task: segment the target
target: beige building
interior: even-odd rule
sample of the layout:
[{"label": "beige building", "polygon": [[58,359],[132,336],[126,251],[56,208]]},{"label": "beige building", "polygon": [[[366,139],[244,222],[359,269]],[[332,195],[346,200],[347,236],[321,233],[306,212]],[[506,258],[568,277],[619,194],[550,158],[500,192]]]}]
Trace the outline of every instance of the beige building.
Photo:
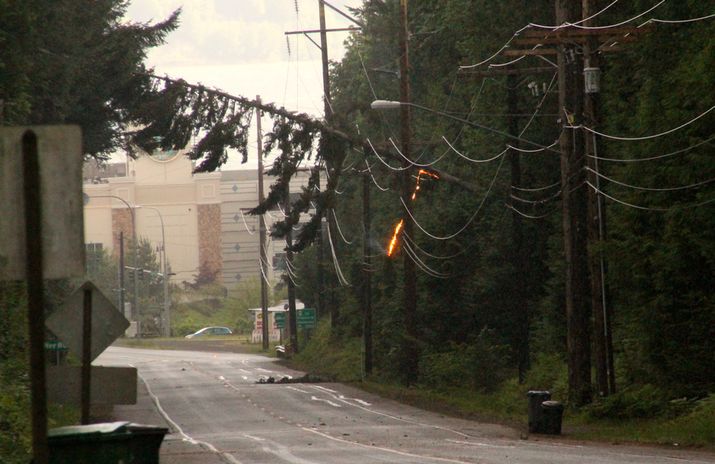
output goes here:
[{"label": "beige building", "polygon": [[[132,236],[132,206],[137,237],[146,238],[160,251],[162,243],[162,218],[164,229],[166,253],[174,283],[193,282],[202,265],[214,272],[224,285],[230,286],[243,279],[260,276],[258,218],[245,213],[258,204],[258,184],[256,170],[241,170],[193,174],[193,162],[181,154],[171,152],[152,156],[146,155],[119,165],[113,164],[100,169],[89,163],[85,168],[85,242],[92,247],[101,247],[113,252],[118,249],[120,230],[128,241]],[[284,254],[284,241],[275,242],[269,238],[266,249],[268,258],[268,278],[273,281],[282,268],[281,259]],[[298,193],[307,182],[308,174],[300,171],[291,183],[291,192]],[[276,210],[265,215],[268,231],[273,222],[282,218],[282,211]],[[264,181],[266,193],[273,180],[267,176]]]}]

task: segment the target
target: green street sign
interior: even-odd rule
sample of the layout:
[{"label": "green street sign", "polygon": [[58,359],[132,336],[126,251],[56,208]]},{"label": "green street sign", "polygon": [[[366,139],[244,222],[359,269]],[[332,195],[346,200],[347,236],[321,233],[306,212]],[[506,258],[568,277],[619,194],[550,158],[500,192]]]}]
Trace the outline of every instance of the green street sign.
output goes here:
[{"label": "green street sign", "polygon": [[275,327],[280,329],[284,329],[286,325],[286,313],[284,312],[276,312],[275,314],[274,312]]},{"label": "green street sign", "polygon": [[[314,308],[306,308],[305,309],[297,310],[297,327],[300,329],[310,329],[316,327],[316,313]],[[287,328],[286,327],[287,312],[274,312],[275,327],[281,329]]]},{"label": "green street sign", "polygon": [[46,350],[55,351],[66,351],[67,349],[66,345],[59,341],[47,341],[43,344]]},{"label": "green street sign", "polygon": [[316,328],[316,312],[314,308],[305,308],[297,312],[297,324],[298,328],[307,329]]}]

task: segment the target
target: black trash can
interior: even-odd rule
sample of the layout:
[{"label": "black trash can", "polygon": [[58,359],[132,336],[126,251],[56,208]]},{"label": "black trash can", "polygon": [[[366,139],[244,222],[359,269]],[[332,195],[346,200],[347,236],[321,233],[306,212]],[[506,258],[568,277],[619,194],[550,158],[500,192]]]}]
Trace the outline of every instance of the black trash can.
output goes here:
[{"label": "black trash can", "polygon": [[543,426],[542,423],[542,403],[551,399],[551,393],[548,391],[527,391],[528,403],[528,427],[529,433],[542,433]]},{"label": "black trash can", "polygon": [[542,416],[541,419],[543,428],[541,432],[545,434],[559,435],[561,434],[562,422],[564,407],[562,403],[557,401],[544,401],[541,406],[541,412]]},{"label": "black trash can", "polygon": [[49,464],[159,464],[159,448],[168,429],[160,427],[123,422],[114,422],[88,425],[63,427],[52,429],[48,432]]}]

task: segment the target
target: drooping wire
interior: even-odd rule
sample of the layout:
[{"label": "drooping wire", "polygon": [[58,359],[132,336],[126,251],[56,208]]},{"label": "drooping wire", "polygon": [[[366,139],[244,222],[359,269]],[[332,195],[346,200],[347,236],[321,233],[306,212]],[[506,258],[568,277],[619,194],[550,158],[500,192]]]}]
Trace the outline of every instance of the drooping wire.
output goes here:
[{"label": "drooping wire", "polygon": [[531,200],[522,198],[515,195],[511,193],[509,197],[520,202],[534,205],[547,203],[556,199],[561,195],[562,191],[558,189],[558,191],[551,195],[543,199],[539,200]]},{"label": "drooping wire", "polygon": [[684,186],[670,187],[643,187],[630,184],[611,178],[588,167],[585,169],[603,179],[621,186],[637,190],[645,191],[658,192],[678,191],[701,187],[711,183],[715,180],[714,178]]},{"label": "drooping wire", "polygon": [[621,0],[615,0],[601,10],[586,18],[580,20],[573,23],[565,23],[561,25],[557,26],[552,26],[544,25],[533,23],[529,23],[529,26],[545,29],[557,30],[571,25],[575,25],[582,24],[595,18],[603,13],[620,1]]},{"label": "drooping wire", "polygon": [[505,203],[506,208],[511,210],[515,212],[521,216],[525,218],[532,219],[542,219],[547,217],[553,213],[553,211],[551,212],[540,215],[531,215],[523,212],[519,210],[512,205],[508,203]]},{"label": "drooping wire", "polygon": [[335,221],[336,227],[342,240],[348,245],[352,245],[354,241],[348,241],[345,237],[342,231],[336,214],[334,209],[332,208],[331,207],[331,212]]},{"label": "drooping wire", "polygon": [[420,259],[407,241],[403,240],[402,244],[404,250],[409,258],[425,273],[433,277],[442,279],[446,279],[451,276],[448,274],[442,273],[431,268]]},{"label": "drooping wire", "polygon": [[372,170],[369,164],[365,158],[366,169],[370,176],[374,184],[380,191],[384,192],[389,190],[389,188],[385,187],[386,188],[381,187],[377,182],[372,172]]},{"label": "drooping wire", "polygon": [[447,260],[461,255],[464,251],[461,251],[451,255],[445,256],[434,255],[418,245],[416,241],[403,232],[402,235],[405,239],[410,241],[413,247],[414,247],[420,251],[425,255],[430,257],[434,259],[443,260]]},{"label": "drooping wire", "polygon": [[646,24],[651,23],[679,24],[696,22],[710,19],[715,18],[715,14],[712,14],[704,16],[695,18],[684,19],[680,20],[667,20],[652,18],[638,26],[641,27]]},{"label": "drooping wire", "polygon": [[671,134],[688,126],[705,116],[715,109],[715,105],[709,108],[709,109],[690,120],[672,129],[659,133],[647,136],[633,137],[617,136],[603,133],[583,125],[571,126],[564,126],[565,128],[572,129],[583,129],[604,138],[621,141],[638,141],[649,140]]},{"label": "drooping wire", "polygon": [[513,186],[511,186],[511,188],[518,191],[529,192],[536,192],[550,189],[561,185],[561,181],[560,180],[556,182],[546,186],[534,188],[528,188]]},{"label": "drooping wire", "polygon": [[682,149],[661,155],[643,158],[635,158],[627,159],[611,158],[603,157],[592,155],[586,155],[592,158],[596,159],[600,161],[617,162],[625,163],[640,162],[656,160],[671,157],[694,149],[715,140],[715,136],[705,140],[698,143]]},{"label": "drooping wire", "polygon": [[503,164],[506,157],[502,156],[486,192],[477,208],[468,220],[460,229],[453,233],[445,236],[438,236],[429,232],[423,227],[417,221],[406,203],[405,203],[403,198],[399,199],[412,220],[423,233],[436,240],[447,240],[455,237],[462,233],[473,221],[481,210],[490,194],[492,189],[495,184]]},{"label": "drooping wire", "polygon": [[339,282],[343,286],[350,286],[350,284],[344,276],[340,267],[339,263],[332,238],[330,228],[328,225],[327,230],[328,238],[329,242],[334,265]]},{"label": "drooping wire", "polygon": [[577,23],[572,23],[566,25],[571,26],[579,29],[590,30],[601,30],[619,27],[636,20],[649,13],[654,10],[667,1],[668,0],[662,0],[656,4],[652,7],[645,11],[629,19],[613,24],[602,26],[583,26]]},{"label": "drooping wire", "polygon": [[413,166],[420,167],[429,167],[441,161],[448,152],[446,151],[440,156],[433,161],[429,163],[419,163],[408,158],[407,158],[397,146],[391,136],[387,139],[392,145],[401,157]]},{"label": "drooping wire", "polygon": [[242,210],[242,209],[239,208],[239,211],[241,215],[241,217],[243,221],[244,226],[249,235],[253,235],[256,233],[252,231],[251,231],[246,221],[245,216]]},{"label": "drooping wire", "polygon": [[495,160],[503,156],[508,150],[508,148],[504,150],[496,155],[490,158],[484,159],[476,159],[470,158],[459,151],[449,142],[446,138],[442,137],[445,142],[451,149],[453,151],[458,155],[468,161],[474,163],[487,163]]},{"label": "drooping wire", "polygon": [[411,169],[411,166],[395,167],[392,166],[385,161],[384,160],[379,154],[372,144],[369,138],[366,139],[366,140],[368,144],[380,162],[382,162],[385,166],[394,171],[403,171],[409,169]]},{"label": "drooping wire", "polygon": [[588,181],[586,181],[586,185],[587,185],[596,192],[604,196],[609,199],[625,206],[641,210],[650,211],[666,212],[669,211],[685,209],[689,209],[706,205],[715,202],[715,197],[699,203],[680,205],[666,208],[658,207],[647,207],[640,205],[638,205],[621,200],[606,193],[596,187]]}]

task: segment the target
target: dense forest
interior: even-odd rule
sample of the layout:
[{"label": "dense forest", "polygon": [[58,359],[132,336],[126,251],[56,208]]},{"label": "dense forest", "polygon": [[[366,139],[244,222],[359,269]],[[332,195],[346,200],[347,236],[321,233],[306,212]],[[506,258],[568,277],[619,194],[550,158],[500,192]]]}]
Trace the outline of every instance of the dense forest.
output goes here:
[{"label": "dense forest", "polygon": [[[473,185],[474,189],[433,178],[420,179],[420,195],[409,207],[416,221],[413,236],[401,236],[397,257],[384,256],[395,223],[406,214],[400,199],[402,161],[399,154],[400,113],[370,109],[372,100],[399,100],[399,2],[367,1],[356,13],[366,26],[348,41],[346,57],[330,69],[334,122],[379,146],[392,146],[392,157],[352,148],[345,156],[330,225],[330,243],[325,268],[330,274],[327,305],[338,305],[331,331],[337,340],[362,336],[365,276],[371,275],[375,374],[399,380],[405,368],[400,346],[414,344],[419,368],[416,384],[460,384],[479,389],[492,388],[535,362],[566,362],[565,273],[559,154],[522,143],[520,151],[504,148],[512,140],[429,111],[413,109],[411,170],[416,184],[419,169],[439,169]],[[600,122],[596,139],[599,183],[582,182],[571,189],[600,189],[604,197],[605,240],[588,243],[590,256],[603,256],[606,300],[610,314],[616,390],[655,387],[666,398],[707,396],[715,385],[715,308],[712,289],[714,265],[713,158],[715,33],[713,20],[677,22],[712,14],[705,2],[666,2],[642,17],[654,2],[636,1],[606,9],[594,20],[598,26],[647,23],[652,29],[616,52],[601,54]],[[555,24],[553,2],[512,0],[496,2],[450,0],[411,3],[409,9],[410,80],[413,103],[508,133],[514,121],[522,138],[550,147],[561,131],[557,69],[548,57],[528,56],[512,67],[526,70],[515,77],[469,71],[495,69],[514,58],[494,54],[528,23]],[[418,267],[416,335],[404,331],[402,253],[408,253]],[[315,254],[310,248],[297,258],[298,296],[317,305]],[[370,177],[370,234],[363,234],[363,180]],[[521,237],[515,241],[514,226],[519,224]],[[607,394],[593,385],[593,395]],[[482,61],[482,66],[459,69]],[[519,159],[516,173],[512,157]]]},{"label": "dense forest", "polygon": [[[328,175],[328,188],[317,191],[319,171],[272,235],[282,238],[312,205],[319,213],[296,237],[290,274],[300,299],[321,309],[321,328],[333,353],[361,352],[368,294],[372,308],[372,379],[435,387],[448,385],[490,392],[506,382],[519,382],[523,389],[559,386],[568,361],[562,170],[558,140],[568,130],[594,141],[590,159],[598,161],[598,180],[580,170],[578,183],[567,177],[567,193],[585,196],[589,190],[602,192],[603,240],[588,240],[588,262],[603,261],[604,285],[616,386],[605,391],[593,382],[593,398],[609,393],[647,396],[657,408],[675,398],[699,399],[715,393],[715,303],[712,289],[715,272],[715,216],[713,208],[715,93],[715,22],[709,1],[671,1],[597,2],[592,27],[644,26],[646,31],[600,55],[600,106],[598,127],[584,123],[580,109],[559,107],[559,77],[554,55],[505,56],[526,24],[557,25],[553,0],[424,0],[410,3],[408,19],[409,81],[412,107],[411,152],[402,157],[400,111],[371,110],[371,101],[400,99],[400,1],[367,0],[353,13],[364,26],[349,37],[345,58],[330,65],[331,117],[321,121],[268,105],[259,106],[275,122],[265,139],[266,153],[281,154],[269,172],[279,177],[257,214],[282,200],[288,180],[298,167],[321,163]],[[178,13],[155,25],[122,24],[126,1],[0,1],[0,95],[4,124],[75,123],[82,125],[87,157],[101,157],[130,141],[147,149],[184,147],[191,134],[204,136],[191,152],[200,170],[214,170],[226,161],[226,148],[236,148],[246,156],[247,131],[256,102],[176,81],[155,79],[142,63],[147,49],[160,44],[178,24]],[[26,350],[21,287],[3,283],[0,325],[0,451],[27,444],[27,376],[16,376]],[[417,269],[415,312],[404,312],[405,263]],[[587,294],[587,338],[598,339],[599,295]],[[410,222],[410,234],[397,234],[395,255],[385,254],[399,220]],[[324,340],[317,336],[300,348],[313,351]],[[369,226],[363,216],[365,190],[369,192]],[[554,378],[532,377],[533,372],[554,372]],[[582,62],[581,49],[574,46],[573,62]],[[521,70],[511,76],[494,71],[507,68]],[[322,243],[323,265],[318,264],[318,243]],[[416,197],[403,205],[406,190]],[[129,125],[143,129],[127,134]],[[321,216],[328,219],[321,235]]]}]

